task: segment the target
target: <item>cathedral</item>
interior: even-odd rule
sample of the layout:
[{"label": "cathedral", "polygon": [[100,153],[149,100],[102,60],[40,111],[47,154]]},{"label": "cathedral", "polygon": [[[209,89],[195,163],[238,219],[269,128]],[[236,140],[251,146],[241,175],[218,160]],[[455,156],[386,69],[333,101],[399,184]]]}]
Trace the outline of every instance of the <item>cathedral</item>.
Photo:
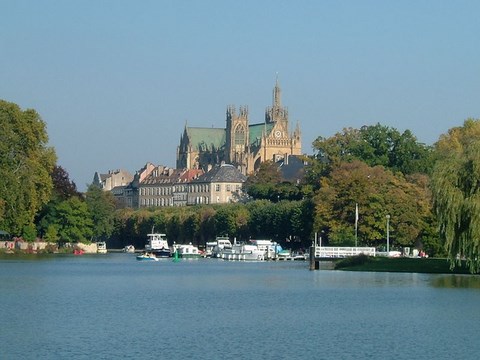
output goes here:
[{"label": "cathedral", "polygon": [[298,123],[291,134],[289,130],[288,109],[282,106],[281,99],[281,90],[277,79],[273,92],[273,104],[266,109],[264,122],[255,124],[249,124],[249,115],[247,106],[240,106],[238,113],[234,106],[228,106],[226,112],[226,128],[185,127],[180,139],[180,143],[177,149],[177,169],[202,169],[206,171],[216,165],[225,164],[232,164],[245,175],[252,173],[259,167],[260,163],[270,160],[276,162],[284,160],[288,161],[288,155],[301,155],[301,135]]}]

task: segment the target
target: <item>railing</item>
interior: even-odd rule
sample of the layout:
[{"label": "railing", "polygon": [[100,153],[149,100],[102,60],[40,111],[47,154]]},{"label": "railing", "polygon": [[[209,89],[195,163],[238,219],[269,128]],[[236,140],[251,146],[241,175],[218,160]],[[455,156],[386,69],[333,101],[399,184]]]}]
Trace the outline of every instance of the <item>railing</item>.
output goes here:
[{"label": "railing", "polygon": [[315,258],[341,258],[363,254],[370,256],[374,256],[376,255],[374,247],[331,247],[315,246]]}]

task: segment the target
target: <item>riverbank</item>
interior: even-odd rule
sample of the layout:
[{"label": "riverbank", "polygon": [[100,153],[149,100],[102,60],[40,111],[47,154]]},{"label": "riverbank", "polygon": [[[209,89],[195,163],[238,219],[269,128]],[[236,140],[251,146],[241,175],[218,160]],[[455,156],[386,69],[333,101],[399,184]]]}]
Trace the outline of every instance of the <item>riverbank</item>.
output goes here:
[{"label": "riverbank", "polygon": [[464,261],[460,267],[455,267],[452,271],[450,268],[450,263],[444,258],[414,258],[402,257],[398,258],[376,257],[359,256],[350,258],[343,259],[336,262],[334,267],[336,270],[353,271],[382,272],[402,272],[421,273],[444,274],[470,274],[470,273]]}]

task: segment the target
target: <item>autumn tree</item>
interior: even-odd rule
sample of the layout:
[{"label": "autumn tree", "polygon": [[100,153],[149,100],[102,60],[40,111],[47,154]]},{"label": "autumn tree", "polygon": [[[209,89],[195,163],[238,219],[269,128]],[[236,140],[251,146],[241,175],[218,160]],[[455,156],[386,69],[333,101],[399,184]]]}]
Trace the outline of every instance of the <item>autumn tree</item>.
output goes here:
[{"label": "autumn tree", "polygon": [[41,207],[49,201],[52,188],[52,180],[50,175],[56,161],[56,156],[53,148],[47,146],[48,142],[48,137],[45,123],[36,111],[31,109],[22,111],[18,105],[0,100],[0,215],[0,227],[14,234],[20,235],[25,226],[33,225],[35,216]]},{"label": "autumn tree", "polygon": [[435,211],[438,217],[440,235],[445,245],[452,267],[459,265],[461,259],[466,258],[471,273],[477,273],[480,269],[480,136],[480,119],[467,119],[462,126],[450,129],[447,134],[442,135],[435,146],[437,159],[432,176],[432,185]]},{"label": "autumn tree", "polygon": [[390,215],[391,239],[394,244],[401,246],[413,246],[417,241],[421,241],[425,224],[431,221],[430,202],[430,196],[426,188],[408,180],[402,174],[395,174],[379,166],[371,167],[360,161],[342,163],[332,171],[330,175],[321,179],[321,187],[314,199],[316,205],[315,230],[320,233],[324,232],[330,244],[341,245],[353,245],[355,241],[355,208],[358,203],[359,209],[358,245],[377,246],[383,244],[386,232],[386,215]]}]

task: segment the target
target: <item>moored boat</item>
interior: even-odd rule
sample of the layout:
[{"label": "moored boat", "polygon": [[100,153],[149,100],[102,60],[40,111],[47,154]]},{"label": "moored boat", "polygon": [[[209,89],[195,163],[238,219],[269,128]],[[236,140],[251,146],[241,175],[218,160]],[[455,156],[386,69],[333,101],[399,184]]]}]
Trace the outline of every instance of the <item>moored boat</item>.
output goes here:
[{"label": "moored boat", "polygon": [[196,246],[192,245],[192,243],[186,244],[175,244],[174,242],[173,247],[173,251],[177,253],[179,258],[188,259],[186,258],[191,259],[199,258],[203,255],[202,254]]},{"label": "moored boat", "polygon": [[101,241],[103,242],[99,242],[95,243],[97,244],[97,253],[99,253],[103,254],[107,253],[107,249],[106,242]]},{"label": "moored boat", "polygon": [[251,244],[239,243],[234,243],[230,248],[224,248],[221,252],[221,258],[225,260],[234,260],[257,261],[261,261],[265,260],[265,252],[261,250],[255,245]]},{"label": "moored boat", "polygon": [[128,245],[124,247],[123,252],[132,253],[136,252],[135,251],[135,247],[132,245]]},{"label": "moored boat", "polygon": [[226,237],[220,236],[222,237],[217,237],[214,242],[208,243],[207,248],[207,252],[209,247],[211,248],[210,253],[211,251],[211,257],[216,258],[221,258],[224,251],[224,250],[227,251],[232,248],[232,245],[228,237]]}]

